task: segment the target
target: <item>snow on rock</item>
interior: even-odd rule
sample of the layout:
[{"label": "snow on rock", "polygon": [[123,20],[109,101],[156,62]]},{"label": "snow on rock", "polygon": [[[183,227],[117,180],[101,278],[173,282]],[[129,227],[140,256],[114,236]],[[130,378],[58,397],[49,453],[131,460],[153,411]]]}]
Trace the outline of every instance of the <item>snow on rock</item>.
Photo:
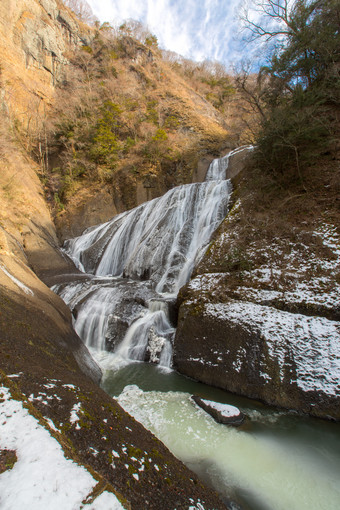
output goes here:
[{"label": "snow on rock", "polygon": [[236,407],[231,405],[219,403],[201,398],[197,396],[191,396],[192,400],[200,407],[209,414],[219,423],[236,426],[238,426],[242,424],[245,418],[244,414]]},{"label": "snow on rock", "polygon": [[240,410],[236,407],[231,405],[225,404],[220,403],[203,399],[202,398],[202,402],[206,405],[210,406],[211,408],[215,409],[220,412],[222,416],[227,417],[236,417],[240,415],[241,414]]},{"label": "snow on rock", "polygon": [[[0,386],[0,448],[15,450],[18,459],[13,468],[0,475],[0,506],[2,510],[12,510],[23,508],[38,510],[79,510],[82,506],[82,501],[91,493],[97,482],[85,468],[66,458],[60,445],[39,422],[24,409],[22,403],[12,399],[9,391],[5,386]],[[102,510],[110,508],[112,510],[123,510],[122,506],[114,494],[105,492],[94,501],[88,508],[95,510]]]},{"label": "snow on rock", "polygon": [[250,241],[245,251],[240,253],[237,247],[237,229],[221,233],[211,247],[211,256],[217,263],[217,267],[225,265],[225,272],[210,272],[212,268],[208,266],[203,270],[204,274],[199,275],[191,281],[188,287],[190,291],[199,291],[206,294],[228,294],[228,271],[232,268],[234,263],[242,266],[242,276],[239,287],[233,289],[231,297],[254,302],[305,313],[323,316],[336,320],[340,319],[340,237],[335,226],[330,224],[320,224],[313,232],[303,231],[296,231],[294,240],[275,238],[271,240],[270,244],[259,242],[254,232],[254,241]]},{"label": "snow on rock", "polygon": [[190,506],[188,510],[205,510],[202,504],[198,502],[197,502],[195,506]]},{"label": "snow on rock", "polygon": [[283,311],[270,306],[244,301],[231,300],[223,303],[209,302],[207,296],[202,299],[188,299],[181,306],[175,342],[174,365],[178,371],[187,376],[213,386],[253,398],[260,399],[270,404],[300,411],[319,417],[340,420],[340,409],[338,399],[340,392],[340,323],[323,317],[311,316]]},{"label": "snow on rock", "polygon": [[[275,309],[271,307],[258,305],[250,302],[238,302],[234,301],[227,304],[207,304],[205,310],[207,314],[219,319],[225,320],[248,331],[255,331],[267,346],[270,358],[278,363],[280,370],[280,378],[283,382],[284,374],[284,369],[288,359],[294,363],[296,371],[296,379],[290,382],[294,382],[304,391],[319,391],[331,396],[340,395],[340,323],[319,317],[310,317],[299,314],[293,314]],[[266,368],[264,364],[262,372],[266,373]]]},{"label": "snow on rock", "polygon": [[70,417],[70,423],[77,423],[79,420],[78,412],[79,413],[81,409],[81,404],[80,402],[76,404],[75,403],[71,410]]},{"label": "snow on rock", "polygon": [[106,491],[96,498],[95,502],[89,505],[86,505],[85,509],[92,510],[123,510],[124,507],[121,504],[115,496],[115,495],[109,492]]},{"label": "snow on rock", "polygon": [[0,268],[8,278],[10,278],[14,284],[22,290],[23,290],[24,293],[31,296],[34,296],[34,292],[28,287],[10,273],[5,266],[0,264]]},{"label": "snow on rock", "polygon": [[225,278],[225,273],[210,273],[206,274],[198,275],[194,278],[188,283],[188,289],[195,291],[205,291],[206,288],[212,289],[216,286],[221,284],[221,280]]}]

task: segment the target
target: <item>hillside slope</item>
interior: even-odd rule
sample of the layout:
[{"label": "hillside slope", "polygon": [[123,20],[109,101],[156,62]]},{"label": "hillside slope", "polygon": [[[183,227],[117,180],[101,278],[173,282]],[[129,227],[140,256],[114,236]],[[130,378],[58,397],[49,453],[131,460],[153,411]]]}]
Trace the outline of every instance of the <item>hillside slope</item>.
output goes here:
[{"label": "hillside slope", "polygon": [[[206,98],[210,96],[205,92],[204,73],[196,81],[164,59],[158,47],[150,47],[123,33],[117,34],[105,26],[97,31],[90,44],[81,48],[73,56],[72,65],[64,81],[57,90],[56,105],[50,117],[48,128],[48,141],[49,173],[46,188],[55,206],[57,228],[61,238],[78,235],[91,223],[107,220],[110,206],[111,216],[163,194],[176,185],[203,179],[211,159],[235,143],[224,117]],[[94,210],[94,221],[90,219],[88,202]],[[229,85],[231,97],[235,91]]]}]

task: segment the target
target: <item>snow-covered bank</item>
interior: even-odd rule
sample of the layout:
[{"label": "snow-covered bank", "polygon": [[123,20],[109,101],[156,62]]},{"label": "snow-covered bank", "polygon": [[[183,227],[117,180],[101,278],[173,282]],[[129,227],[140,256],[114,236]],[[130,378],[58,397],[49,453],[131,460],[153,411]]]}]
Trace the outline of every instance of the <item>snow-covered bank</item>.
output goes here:
[{"label": "snow-covered bank", "polygon": [[96,498],[92,498],[92,492],[98,482],[85,468],[66,458],[60,444],[23,406],[21,402],[12,399],[8,388],[0,386],[0,449],[8,449],[16,451],[17,459],[12,469],[6,471],[0,475],[0,507],[4,510],[14,510],[20,508],[26,508],[37,510],[77,510],[81,508],[87,508],[93,510],[120,510],[124,508],[115,495],[106,491],[101,493]]}]

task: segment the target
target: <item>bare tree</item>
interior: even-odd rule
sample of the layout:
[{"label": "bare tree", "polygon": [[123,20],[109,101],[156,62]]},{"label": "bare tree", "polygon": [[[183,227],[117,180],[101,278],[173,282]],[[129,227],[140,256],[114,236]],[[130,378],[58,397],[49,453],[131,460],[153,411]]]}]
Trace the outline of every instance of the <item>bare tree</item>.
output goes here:
[{"label": "bare tree", "polygon": [[249,40],[253,41],[262,37],[267,42],[277,37],[286,37],[294,28],[291,22],[290,14],[291,2],[288,0],[255,0],[250,4],[248,4],[242,8],[240,16],[243,26],[250,34]]},{"label": "bare tree", "polygon": [[257,75],[250,72],[251,67],[250,64],[243,63],[241,69],[237,72],[235,72],[234,80],[237,89],[245,100],[254,114],[259,114],[265,120],[265,101],[266,87],[263,86],[264,77],[260,73]]},{"label": "bare tree", "polygon": [[69,7],[76,15],[79,19],[85,23],[89,24],[93,24],[98,20],[94,15],[92,10],[90,6],[86,0],[64,0],[65,5]]}]

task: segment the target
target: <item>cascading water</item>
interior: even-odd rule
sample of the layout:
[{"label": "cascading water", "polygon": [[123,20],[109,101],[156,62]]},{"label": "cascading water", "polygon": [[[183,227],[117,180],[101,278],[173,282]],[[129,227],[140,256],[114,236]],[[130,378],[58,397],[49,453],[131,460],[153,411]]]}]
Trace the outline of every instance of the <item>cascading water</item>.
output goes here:
[{"label": "cascading water", "polygon": [[54,288],[71,308],[75,319],[75,329],[87,346],[99,351],[107,350],[115,352],[117,360],[144,360],[170,367],[174,329],[170,322],[168,309],[179,290],[188,280],[195,265],[201,256],[213,233],[226,215],[231,188],[230,182],[225,179],[230,154],[222,158],[213,161],[208,170],[206,182],[179,186],[169,191],[165,195],[117,216],[107,223],[88,230],[81,236],[66,242],[65,249],[81,271],[97,276],[84,282],[77,281]]},{"label": "cascading water", "polygon": [[229,165],[229,161],[231,157],[243,152],[247,152],[248,151],[253,150],[253,146],[241,146],[227,154],[227,155],[221,158],[215,159],[213,160],[208,169],[206,176],[205,181],[215,181],[222,180],[227,178],[226,171]]},{"label": "cascading water", "polygon": [[188,279],[200,251],[208,242],[212,234],[226,214],[231,183],[223,179],[218,182],[196,183],[177,187],[160,197],[116,217],[108,223],[101,225],[79,237],[66,243],[66,251],[83,271],[97,275],[125,276],[130,278],[151,280],[158,293],[176,293]]}]

